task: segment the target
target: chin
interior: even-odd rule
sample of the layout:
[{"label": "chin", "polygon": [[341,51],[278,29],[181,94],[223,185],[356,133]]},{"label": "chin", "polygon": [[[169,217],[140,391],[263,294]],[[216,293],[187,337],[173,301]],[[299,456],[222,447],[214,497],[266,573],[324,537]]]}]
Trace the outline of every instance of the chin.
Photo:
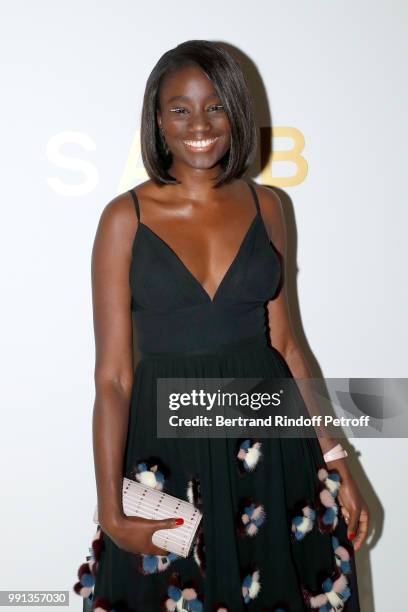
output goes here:
[{"label": "chin", "polygon": [[184,162],[188,164],[190,167],[198,169],[210,169],[215,166],[219,165],[224,156],[225,155],[213,155],[211,156],[207,157],[202,156],[201,159],[195,158],[188,157],[188,159],[184,159]]}]

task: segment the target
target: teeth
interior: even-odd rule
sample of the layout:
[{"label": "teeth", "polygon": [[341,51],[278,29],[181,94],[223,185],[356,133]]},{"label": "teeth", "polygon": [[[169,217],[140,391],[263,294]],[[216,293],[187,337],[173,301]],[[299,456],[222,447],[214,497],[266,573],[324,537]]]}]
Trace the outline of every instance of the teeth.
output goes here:
[{"label": "teeth", "polygon": [[184,143],[190,146],[197,148],[204,148],[208,146],[216,140],[216,138],[212,138],[214,139],[201,140],[197,141],[184,141]]}]

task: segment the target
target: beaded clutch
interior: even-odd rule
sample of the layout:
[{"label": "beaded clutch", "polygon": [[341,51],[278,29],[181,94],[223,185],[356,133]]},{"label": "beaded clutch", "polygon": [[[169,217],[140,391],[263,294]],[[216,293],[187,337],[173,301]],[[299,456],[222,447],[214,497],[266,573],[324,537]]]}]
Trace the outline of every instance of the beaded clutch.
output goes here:
[{"label": "beaded clutch", "polygon": [[[157,520],[178,517],[185,519],[182,525],[172,529],[161,529],[154,532],[151,540],[156,546],[185,558],[189,555],[198,527],[202,518],[202,514],[193,504],[153,488],[145,486],[138,482],[124,477],[123,482],[122,497],[123,511],[126,516],[138,516],[144,518]],[[93,519],[98,524],[98,510],[96,507]]]}]

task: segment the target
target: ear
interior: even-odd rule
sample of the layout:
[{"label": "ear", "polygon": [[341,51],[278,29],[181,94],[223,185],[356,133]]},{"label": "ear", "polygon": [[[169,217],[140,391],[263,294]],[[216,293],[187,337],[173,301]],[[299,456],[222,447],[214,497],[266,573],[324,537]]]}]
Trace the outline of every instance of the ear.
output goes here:
[{"label": "ear", "polygon": [[161,114],[159,110],[158,110],[156,114],[156,117],[159,128],[161,128]]}]

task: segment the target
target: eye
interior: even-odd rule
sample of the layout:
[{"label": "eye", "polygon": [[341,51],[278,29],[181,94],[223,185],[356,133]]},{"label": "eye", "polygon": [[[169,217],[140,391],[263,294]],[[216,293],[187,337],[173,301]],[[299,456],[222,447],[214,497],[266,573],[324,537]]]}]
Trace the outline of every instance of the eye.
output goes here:
[{"label": "eye", "polygon": [[183,114],[185,110],[186,111],[188,110],[184,107],[178,107],[170,109],[170,112],[174,112],[178,114]]},{"label": "eye", "polygon": [[217,104],[219,105],[211,105],[209,108],[210,111],[212,109],[217,110],[223,110],[223,105],[221,104]]}]

